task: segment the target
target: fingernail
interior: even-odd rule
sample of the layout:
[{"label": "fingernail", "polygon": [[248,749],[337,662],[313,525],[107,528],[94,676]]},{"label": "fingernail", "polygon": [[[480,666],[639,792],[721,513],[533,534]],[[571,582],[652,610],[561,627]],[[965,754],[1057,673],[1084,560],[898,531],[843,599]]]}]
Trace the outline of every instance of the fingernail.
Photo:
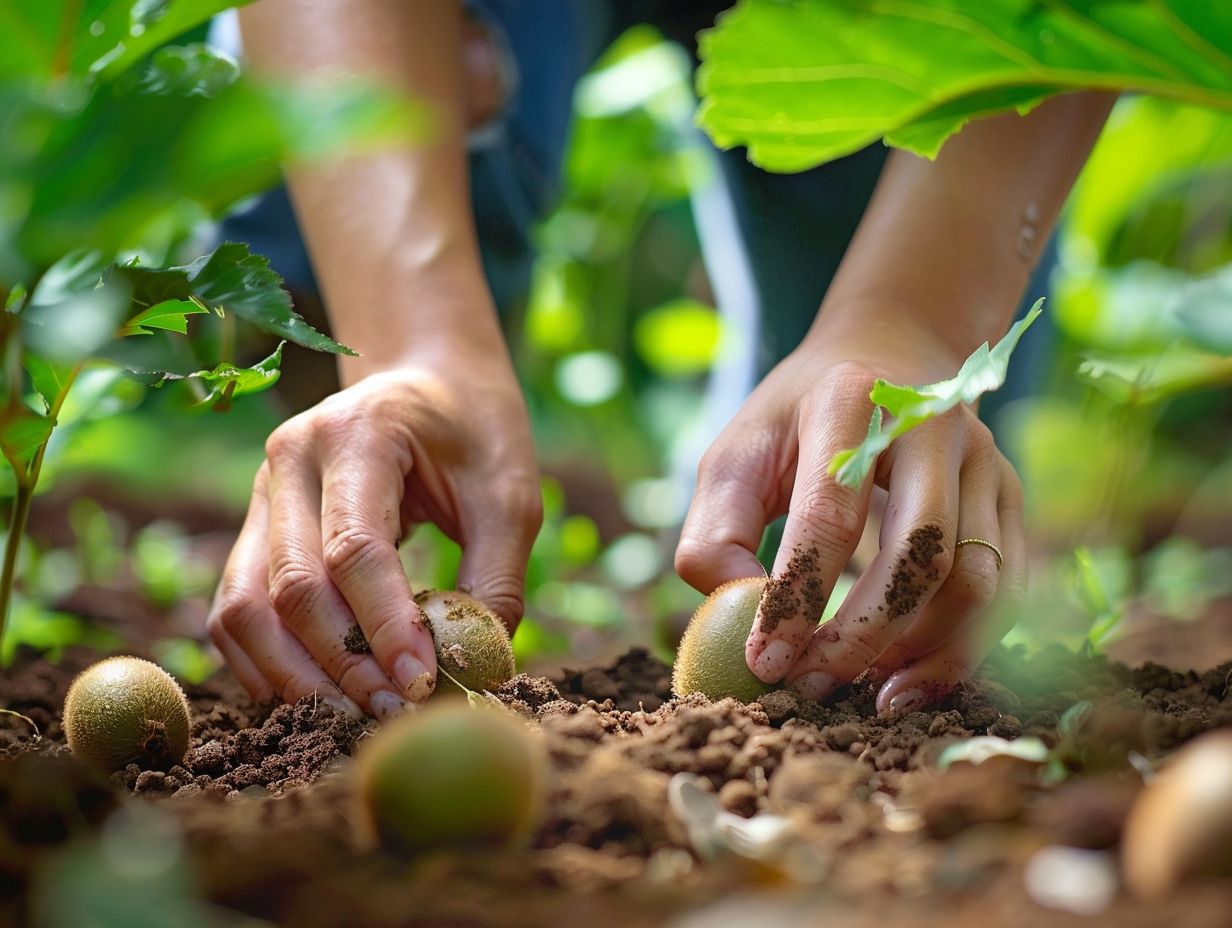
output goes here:
[{"label": "fingernail", "polygon": [[435,680],[421,661],[410,653],[403,653],[396,658],[393,665],[394,679],[413,703],[422,703],[431,695],[435,687]]},{"label": "fingernail", "polygon": [[911,688],[898,693],[889,700],[888,708],[889,712],[907,712],[919,707],[925,702],[925,693],[920,688]]},{"label": "fingernail", "polygon": [[803,675],[791,683],[791,689],[799,696],[807,700],[820,701],[830,694],[837,686],[839,681],[832,675],[824,672],[814,671]]},{"label": "fingernail", "polygon": [[356,703],[341,693],[335,695],[323,695],[321,698],[323,702],[338,712],[348,716],[354,720],[359,720],[364,717],[364,713]]},{"label": "fingernail", "polygon": [[396,693],[386,690],[382,690],[373,693],[369,700],[373,714],[379,721],[386,721],[403,713],[407,707],[406,701]]},{"label": "fingernail", "polygon": [[782,678],[792,663],[795,655],[795,649],[787,642],[780,639],[770,641],[756,659],[752,668],[754,674],[761,680],[768,683],[776,682]]}]

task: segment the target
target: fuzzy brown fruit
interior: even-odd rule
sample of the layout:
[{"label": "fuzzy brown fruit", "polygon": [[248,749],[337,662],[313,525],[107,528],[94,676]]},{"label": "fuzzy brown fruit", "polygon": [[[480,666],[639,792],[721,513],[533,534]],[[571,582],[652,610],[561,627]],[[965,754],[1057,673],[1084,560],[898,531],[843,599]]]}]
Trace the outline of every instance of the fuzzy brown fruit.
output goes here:
[{"label": "fuzzy brown fruit", "polygon": [[673,691],[679,696],[700,692],[712,699],[734,697],[744,702],[752,702],[775,689],[753,675],[746,664],[745,647],[766,582],[765,578],[751,578],[729,582],[716,589],[696,610],[681,640],[673,670]]},{"label": "fuzzy brown fruit", "polygon": [[182,760],[188,748],[190,727],[190,709],[182,689],[168,673],[154,663],[136,657],[112,657],[92,665],[77,676],[69,689],[64,706],[63,725],[68,745],[76,757],[107,771],[120,770],[132,762],[145,769],[167,770]]},{"label": "fuzzy brown fruit", "polygon": [[468,689],[477,692],[494,692],[515,674],[514,657],[508,632],[500,619],[481,602],[466,594],[455,591],[423,591],[415,597],[433,635],[439,666],[447,672],[438,676],[436,692],[457,694],[461,692],[449,676]]},{"label": "fuzzy brown fruit", "polygon": [[1137,895],[1148,898],[1162,897],[1193,878],[1232,876],[1232,730],[1207,733],[1178,751],[1165,769],[1139,793],[1127,819],[1122,845],[1122,861],[1126,885]]},{"label": "fuzzy brown fruit", "polygon": [[541,817],[545,787],[546,752],[540,737],[512,714],[494,706],[471,706],[463,701],[433,705],[420,712],[403,715],[377,733],[358,755],[355,783],[361,841],[368,846],[379,843],[413,852],[437,847],[476,844],[510,846],[529,838]]}]

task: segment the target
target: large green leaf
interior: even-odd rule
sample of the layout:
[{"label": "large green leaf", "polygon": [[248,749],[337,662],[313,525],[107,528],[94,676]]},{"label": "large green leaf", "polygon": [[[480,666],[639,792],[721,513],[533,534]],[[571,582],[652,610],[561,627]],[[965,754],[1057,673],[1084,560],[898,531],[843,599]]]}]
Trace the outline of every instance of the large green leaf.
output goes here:
[{"label": "large green leaf", "polygon": [[[840,483],[855,488],[860,487],[874,468],[878,457],[897,438],[931,418],[964,403],[971,403],[987,392],[997,389],[1004,383],[1010,357],[1021,336],[1042,312],[1043,299],[1039,299],[1023,318],[1014,324],[1006,335],[992,349],[986,341],[964,363],[954,378],[925,386],[896,385],[879,378],[869,395],[875,405],[867,438],[858,447],[838,452],[829,464],[831,472],[836,473]],[[893,417],[890,427],[883,427],[883,409]]]},{"label": "large green leaf", "polygon": [[1026,110],[1047,95],[1083,88],[1126,89],[1232,110],[1232,4],[1202,0],[1055,0],[758,0],[742,0],[701,38],[700,91],[704,99],[699,121],[722,148],[747,144],[751,161],[774,171],[797,171],[845,155],[883,138],[923,155],[934,156],[945,139],[973,117],[1010,109]]}]

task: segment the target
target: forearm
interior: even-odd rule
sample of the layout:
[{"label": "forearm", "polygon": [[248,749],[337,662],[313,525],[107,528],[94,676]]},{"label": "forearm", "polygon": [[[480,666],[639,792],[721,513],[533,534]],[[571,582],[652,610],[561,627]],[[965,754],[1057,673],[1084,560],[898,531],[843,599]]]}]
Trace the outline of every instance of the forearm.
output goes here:
[{"label": "forearm", "polygon": [[1008,326],[1039,253],[1116,97],[1106,93],[1083,93],[1051,99],[1026,117],[1010,114],[974,122],[947,143],[933,162],[897,150],[890,156],[871,203],[823,305],[812,334],[829,339],[870,338],[894,342],[903,316],[911,317],[913,330],[926,329],[955,357],[963,358],[983,341],[997,339]]},{"label": "forearm", "polygon": [[430,136],[401,148],[287,169],[291,195],[338,339],[359,351],[362,358],[343,360],[343,379],[350,382],[371,371],[393,366],[415,351],[446,348],[463,340],[500,349],[501,336],[484,280],[471,213],[466,162],[460,15],[457,3],[437,0],[392,3],[385,0],[262,0],[241,13],[246,50],[255,69],[291,80],[344,74],[377,80],[429,105],[434,118]]}]

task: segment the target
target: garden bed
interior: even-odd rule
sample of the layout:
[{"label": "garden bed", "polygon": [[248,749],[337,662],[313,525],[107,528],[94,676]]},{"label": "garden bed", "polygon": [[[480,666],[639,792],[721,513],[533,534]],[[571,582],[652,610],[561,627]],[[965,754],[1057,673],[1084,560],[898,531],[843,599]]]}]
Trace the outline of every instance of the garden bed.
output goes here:
[{"label": "garden bed", "polygon": [[[799,924],[839,918],[842,925],[1114,925],[1226,926],[1232,907],[1232,881],[1200,883],[1162,902],[1145,903],[1120,892],[1093,918],[1039,905],[1025,887],[1024,869],[1042,846],[1057,845],[1107,853],[1091,859],[1110,872],[1127,809],[1142,782],[1141,770],[1207,729],[1232,725],[1232,662],[1198,674],[1149,665],[1136,669],[1050,647],[1032,657],[1002,650],[978,676],[938,708],[886,721],[874,717],[872,690],[856,685],[830,707],[798,702],[785,692],[757,704],[670,698],[668,667],[636,649],[605,668],[541,678],[518,676],[501,690],[500,700],[543,730],[551,757],[551,790],[545,819],[529,851],[435,853],[412,859],[359,851],[351,820],[348,769],[371,730],[308,698],[293,706],[254,706],[226,673],[189,691],[194,709],[193,745],[183,764],[166,773],[127,770],[106,781],[67,763],[58,718],[67,684],[92,655],[71,650],[59,665],[25,659],[0,680],[0,703],[30,717],[44,732],[37,743],[18,719],[0,720],[0,883],[0,922],[18,923],[66,833],[87,832],[116,803],[148,802],[178,824],[196,885],[222,924],[235,913],[284,925],[519,924]],[[734,814],[774,813],[791,824],[786,848],[758,862],[730,853],[703,860],[668,798],[672,775],[692,773]],[[1054,776],[1043,778],[998,765],[936,767],[942,749],[959,740],[987,733],[1005,738],[1036,737],[1054,749]]]}]

